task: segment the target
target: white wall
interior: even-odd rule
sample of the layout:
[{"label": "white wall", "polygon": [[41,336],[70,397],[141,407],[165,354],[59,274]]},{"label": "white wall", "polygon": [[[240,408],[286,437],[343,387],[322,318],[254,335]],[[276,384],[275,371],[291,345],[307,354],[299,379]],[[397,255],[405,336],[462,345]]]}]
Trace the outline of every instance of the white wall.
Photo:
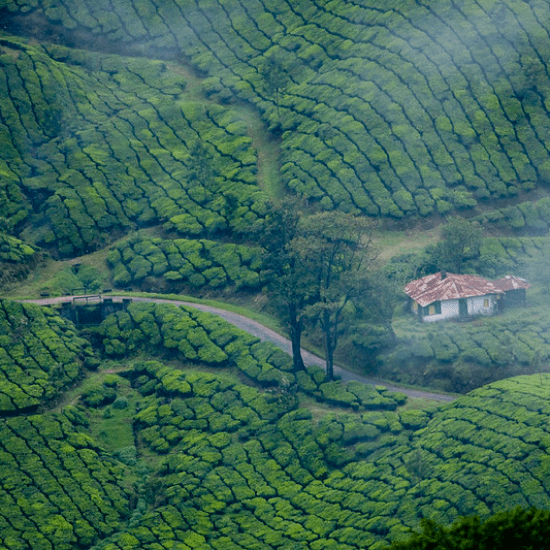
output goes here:
[{"label": "white wall", "polygon": [[[491,315],[496,312],[497,302],[496,296],[490,295],[486,295],[486,296],[467,298],[467,307],[468,315]],[[459,315],[459,302],[458,298],[453,300],[446,300],[441,302],[441,314],[430,315],[426,315],[422,318],[424,322],[431,322],[460,316]],[[485,307],[485,299],[489,302],[489,307]]]},{"label": "white wall", "polygon": [[[492,295],[486,295],[486,296],[467,298],[468,314],[470,315],[490,315],[494,313],[496,308],[496,297]],[[485,300],[488,300],[488,307],[485,307]]]},{"label": "white wall", "polygon": [[430,315],[426,315],[423,317],[423,321],[428,322],[436,321],[445,319],[455,317],[459,315],[459,309],[458,300],[446,300],[441,302],[441,314]]}]

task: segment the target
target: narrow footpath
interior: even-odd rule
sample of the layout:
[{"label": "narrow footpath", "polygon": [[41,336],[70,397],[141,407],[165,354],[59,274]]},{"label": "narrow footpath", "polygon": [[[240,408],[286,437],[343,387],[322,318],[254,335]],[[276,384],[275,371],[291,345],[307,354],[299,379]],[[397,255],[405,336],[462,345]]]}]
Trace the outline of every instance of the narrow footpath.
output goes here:
[{"label": "narrow footpath", "polygon": [[[131,298],[133,302],[167,303],[179,306],[191,307],[199,310],[217,315],[239,328],[257,337],[261,340],[272,342],[291,356],[291,342],[274,331],[245,316],[218,308],[198,303],[192,303],[184,301],[156,298],[109,295],[115,301],[120,301],[124,298]],[[392,391],[398,391],[410,397],[416,398],[429,399],[442,402],[453,402],[456,396],[423,390],[415,390],[395,385],[390,385],[383,381],[361,376],[334,365],[334,373],[344,381],[357,381],[371,385],[381,385]],[[63,296],[61,297],[21,300],[17,301],[33,303],[39,305],[53,305],[65,302],[70,302],[75,298],[85,298],[85,296]],[[326,363],[323,359],[303,349],[301,350],[305,365],[316,365],[326,370]]]}]

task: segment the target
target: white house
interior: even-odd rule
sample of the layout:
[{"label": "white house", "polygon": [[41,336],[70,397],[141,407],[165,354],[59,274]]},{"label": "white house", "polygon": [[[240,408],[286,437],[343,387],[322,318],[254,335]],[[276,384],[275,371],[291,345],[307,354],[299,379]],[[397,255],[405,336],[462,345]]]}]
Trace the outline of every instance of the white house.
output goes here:
[{"label": "white house", "polygon": [[449,318],[482,315],[492,315],[503,310],[506,304],[510,307],[521,305],[525,305],[525,290],[531,286],[524,279],[508,276],[496,281],[490,281],[481,277],[470,275],[462,275],[439,272],[411,282],[405,287],[404,291],[409,297],[410,309],[423,321],[436,321]]}]

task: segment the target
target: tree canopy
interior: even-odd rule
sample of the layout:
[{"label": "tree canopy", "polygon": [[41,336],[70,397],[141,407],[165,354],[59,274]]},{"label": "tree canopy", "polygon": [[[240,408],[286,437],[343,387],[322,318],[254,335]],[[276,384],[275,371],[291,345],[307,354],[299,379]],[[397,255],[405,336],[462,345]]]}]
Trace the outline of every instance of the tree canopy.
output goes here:
[{"label": "tree canopy", "polygon": [[406,541],[395,542],[390,546],[391,550],[499,550],[504,548],[512,550],[541,550],[549,547],[550,533],[550,511],[533,508],[527,510],[517,507],[512,510],[498,513],[483,522],[477,516],[465,517],[461,518],[449,527],[445,527],[431,520],[425,519],[421,523],[422,531],[414,534]]},{"label": "tree canopy", "polygon": [[441,231],[442,241],[436,246],[435,255],[436,255],[438,268],[456,273],[462,273],[464,263],[468,259],[474,258],[479,255],[480,247],[482,243],[483,230],[478,222],[471,222],[461,217],[451,217],[442,227]]}]

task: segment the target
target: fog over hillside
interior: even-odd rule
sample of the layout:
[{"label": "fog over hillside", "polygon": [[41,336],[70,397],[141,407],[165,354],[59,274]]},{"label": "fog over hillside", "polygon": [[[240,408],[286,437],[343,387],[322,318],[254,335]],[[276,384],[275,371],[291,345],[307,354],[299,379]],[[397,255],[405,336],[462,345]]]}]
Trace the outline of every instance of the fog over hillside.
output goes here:
[{"label": "fog over hillside", "polygon": [[[549,509],[547,414],[550,406],[550,71],[550,0],[524,0],[0,0],[0,550],[221,550],[381,550],[406,537],[427,518],[447,525],[463,516],[487,517],[514,507]],[[403,292],[406,284],[435,273],[443,281],[477,281],[489,294],[454,292],[458,317],[444,320],[443,296],[424,301]],[[499,278],[513,275],[522,288],[511,297],[494,285]],[[247,332],[211,312],[222,308],[229,320],[254,318],[254,331]],[[316,355],[315,366],[302,362],[301,347]],[[293,352],[289,355],[265,338],[268,325],[272,339]],[[467,299],[476,295],[477,309],[469,312]]]}]

